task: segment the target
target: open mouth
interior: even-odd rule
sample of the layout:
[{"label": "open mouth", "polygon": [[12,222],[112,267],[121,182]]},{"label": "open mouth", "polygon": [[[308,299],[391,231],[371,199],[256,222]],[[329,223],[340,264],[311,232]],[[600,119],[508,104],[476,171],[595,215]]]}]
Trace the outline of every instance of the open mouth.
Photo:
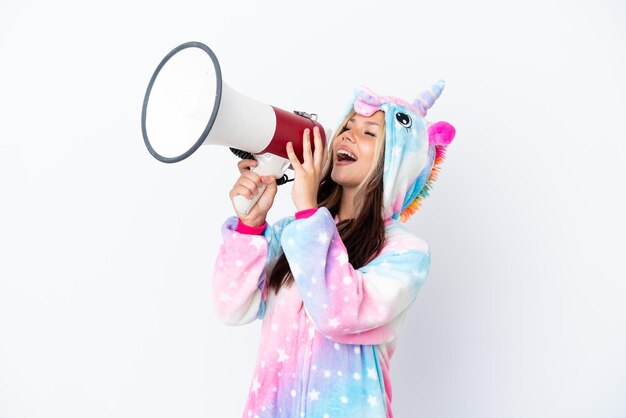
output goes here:
[{"label": "open mouth", "polygon": [[339,149],[337,152],[337,161],[356,161],[357,157],[353,154],[348,151],[343,149]]}]

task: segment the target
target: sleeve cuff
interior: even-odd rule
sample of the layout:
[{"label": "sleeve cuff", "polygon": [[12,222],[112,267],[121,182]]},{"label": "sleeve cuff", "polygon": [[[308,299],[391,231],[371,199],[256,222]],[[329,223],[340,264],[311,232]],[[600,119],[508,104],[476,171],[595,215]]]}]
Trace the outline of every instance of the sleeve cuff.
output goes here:
[{"label": "sleeve cuff", "polygon": [[311,216],[316,212],[318,208],[309,208],[311,209],[306,209],[295,213],[295,218],[296,220],[303,219],[307,218]]},{"label": "sleeve cuff", "polygon": [[267,225],[267,222],[265,222],[260,226],[256,227],[247,225],[242,222],[239,218],[237,226],[236,231],[240,233],[252,235],[261,235],[264,231]]}]

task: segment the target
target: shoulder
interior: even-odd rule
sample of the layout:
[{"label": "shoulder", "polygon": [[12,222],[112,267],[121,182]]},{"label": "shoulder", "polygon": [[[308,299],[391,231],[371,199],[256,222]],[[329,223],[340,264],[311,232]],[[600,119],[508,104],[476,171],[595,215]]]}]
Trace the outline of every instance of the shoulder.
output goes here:
[{"label": "shoulder", "polygon": [[412,233],[405,227],[397,221],[393,221],[386,226],[385,235],[385,241],[382,252],[393,251],[395,250],[402,251],[414,250],[421,253],[429,253],[429,248],[427,242],[421,238],[418,237]]}]

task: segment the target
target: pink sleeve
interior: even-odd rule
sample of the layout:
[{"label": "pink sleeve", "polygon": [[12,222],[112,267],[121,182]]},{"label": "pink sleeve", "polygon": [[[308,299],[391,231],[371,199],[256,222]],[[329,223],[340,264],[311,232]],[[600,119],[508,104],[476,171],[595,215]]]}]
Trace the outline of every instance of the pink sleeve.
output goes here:
[{"label": "pink sleeve", "polygon": [[295,213],[295,219],[298,220],[307,218],[311,216],[316,212],[318,208],[309,208],[311,209],[306,209]]},{"label": "pink sleeve", "polygon": [[250,226],[242,222],[241,219],[238,219],[237,229],[237,232],[245,234],[254,235],[261,235],[265,229],[267,225],[267,222],[265,222],[260,226],[256,227],[252,226]]},{"label": "pink sleeve", "polygon": [[258,317],[262,317],[264,310],[266,274],[264,270],[268,256],[268,246],[265,236],[243,234],[237,231],[238,227],[235,218],[229,218],[222,227],[222,234],[223,238],[213,270],[212,286],[213,308],[220,321],[228,325],[239,325],[249,323]]}]

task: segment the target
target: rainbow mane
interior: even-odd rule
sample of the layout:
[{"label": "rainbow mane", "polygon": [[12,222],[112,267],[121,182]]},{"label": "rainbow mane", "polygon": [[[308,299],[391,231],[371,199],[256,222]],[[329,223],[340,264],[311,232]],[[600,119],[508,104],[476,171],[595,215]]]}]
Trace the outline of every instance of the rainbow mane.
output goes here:
[{"label": "rainbow mane", "polygon": [[401,222],[406,222],[416,211],[420,209],[424,199],[428,197],[431,189],[432,189],[434,181],[437,179],[441,164],[445,161],[446,146],[435,146],[435,156],[432,168],[430,172],[429,176],[421,190],[416,197],[400,214],[399,218]]}]

